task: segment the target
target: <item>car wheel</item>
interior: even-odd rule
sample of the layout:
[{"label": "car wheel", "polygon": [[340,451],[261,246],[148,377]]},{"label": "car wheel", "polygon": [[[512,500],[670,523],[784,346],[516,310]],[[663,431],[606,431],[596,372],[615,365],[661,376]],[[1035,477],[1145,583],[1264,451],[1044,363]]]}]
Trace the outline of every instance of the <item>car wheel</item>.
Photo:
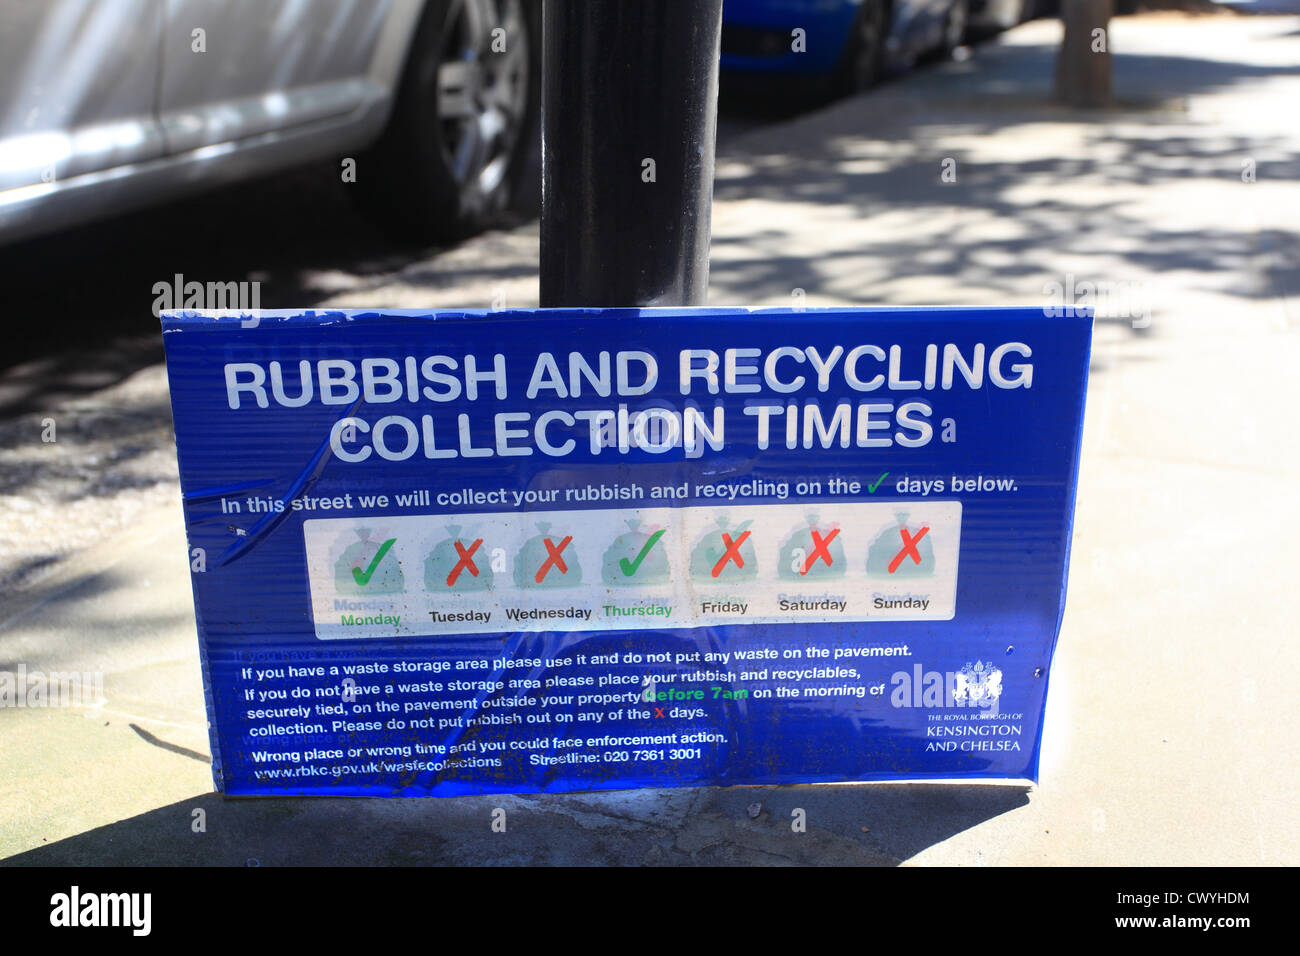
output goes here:
[{"label": "car wheel", "polygon": [[357,191],[388,228],[406,237],[438,241],[457,240],[492,225],[507,208],[525,164],[537,122],[540,87],[540,25],[537,4],[523,0],[430,0],[425,8],[411,44],[392,116],[384,133],[357,165]]},{"label": "car wheel", "polygon": [[941,36],[940,51],[943,56],[950,56],[964,41],[969,21],[969,0],[954,0],[946,13]]},{"label": "car wheel", "polygon": [[834,81],[835,92],[844,95],[853,94],[870,88],[879,76],[883,59],[887,25],[885,5],[881,0],[864,0],[852,27]]}]

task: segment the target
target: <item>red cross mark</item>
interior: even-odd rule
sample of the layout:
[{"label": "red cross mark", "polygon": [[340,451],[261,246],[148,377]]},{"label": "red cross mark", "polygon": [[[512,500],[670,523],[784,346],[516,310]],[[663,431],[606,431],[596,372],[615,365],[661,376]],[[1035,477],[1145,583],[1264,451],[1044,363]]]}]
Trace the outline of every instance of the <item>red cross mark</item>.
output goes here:
[{"label": "red cross mark", "polygon": [[823,560],[828,567],[832,565],[832,558],[828,550],[828,546],[840,532],[836,527],[824,540],[816,529],[810,529],[814,548],[807,558],[800,574],[807,575],[812,566],[819,557]]},{"label": "red cross mark", "polygon": [[475,540],[467,551],[458,539],[453,543],[459,558],[458,562],[446,578],[447,587],[453,587],[459,577],[462,570],[468,570],[473,577],[477,577],[479,573],[478,569],[473,560],[473,555],[484,541],[480,538]]},{"label": "red cross mark", "polygon": [[535,581],[540,584],[548,574],[551,567],[557,567],[562,575],[567,573],[568,568],[561,554],[572,541],[572,536],[567,536],[556,546],[549,537],[543,539],[547,554],[547,558],[540,567],[535,576]]},{"label": "red cross mark", "polygon": [[920,565],[922,561],[920,554],[916,547],[917,543],[922,539],[929,530],[929,526],[923,526],[916,536],[912,537],[906,528],[899,528],[900,535],[903,542],[903,547],[891,561],[887,569],[890,574],[895,573],[905,557],[910,556],[916,565]]},{"label": "red cross mark", "polygon": [[752,532],[747,530],[740,534],[734,541],[728,533],[720,533],[726,551],[712,569],[712,577],[717,578],[728,563],[734,561],[737,567],[743,569],[744,561],[739,549]]},{"label": "red cross mark", "polygon": [[655,707],[655,718],[665,718],[664,709],[660,707]]}]

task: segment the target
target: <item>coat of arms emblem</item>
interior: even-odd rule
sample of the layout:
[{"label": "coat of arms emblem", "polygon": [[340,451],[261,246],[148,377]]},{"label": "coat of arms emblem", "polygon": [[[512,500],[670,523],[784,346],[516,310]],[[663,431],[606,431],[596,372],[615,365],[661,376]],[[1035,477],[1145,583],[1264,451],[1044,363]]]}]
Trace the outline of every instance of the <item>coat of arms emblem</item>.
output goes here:
[{"label": "coat of arms emblem", "polygon": [[967,662],[957,674],[954,698],[956,703],[987,707],[995,706],[1002,693],[1002,671],[990,662],[977,661],[973,663]]}]

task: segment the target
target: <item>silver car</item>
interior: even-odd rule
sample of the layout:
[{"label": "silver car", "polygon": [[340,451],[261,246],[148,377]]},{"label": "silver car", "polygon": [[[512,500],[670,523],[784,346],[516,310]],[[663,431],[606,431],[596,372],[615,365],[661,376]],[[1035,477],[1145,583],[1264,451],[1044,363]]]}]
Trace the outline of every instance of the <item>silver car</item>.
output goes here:
[{"label": "silver car", "polygon": [[0,242],[33,236],[213,186],[324,158],[337,158],[340,175],[389,226],[421,238],[454,238],[485,226],[506,205],[522,166],[538,109],[540,45],[539,4],[528,0],[0,0]]}]

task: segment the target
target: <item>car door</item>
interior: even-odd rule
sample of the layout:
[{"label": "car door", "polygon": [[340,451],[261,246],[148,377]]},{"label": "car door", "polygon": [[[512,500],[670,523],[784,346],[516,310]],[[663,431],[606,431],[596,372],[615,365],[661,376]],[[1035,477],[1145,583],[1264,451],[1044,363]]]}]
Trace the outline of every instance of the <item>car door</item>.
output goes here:
[{"label": "car door", "polygon": [[62,180],[163,155],[163,142],[154,111],[158,78],[162,7],[154,0],[41,0],[0,0],[0,192],[28,187],[53,189]]},{"label": "car door", "polygon": [[330,117],[344,115],[379,94],[368,71],[392,3],[388,0],[166,0],[159,116],[168,152],[175,153],[242,139]]}]

